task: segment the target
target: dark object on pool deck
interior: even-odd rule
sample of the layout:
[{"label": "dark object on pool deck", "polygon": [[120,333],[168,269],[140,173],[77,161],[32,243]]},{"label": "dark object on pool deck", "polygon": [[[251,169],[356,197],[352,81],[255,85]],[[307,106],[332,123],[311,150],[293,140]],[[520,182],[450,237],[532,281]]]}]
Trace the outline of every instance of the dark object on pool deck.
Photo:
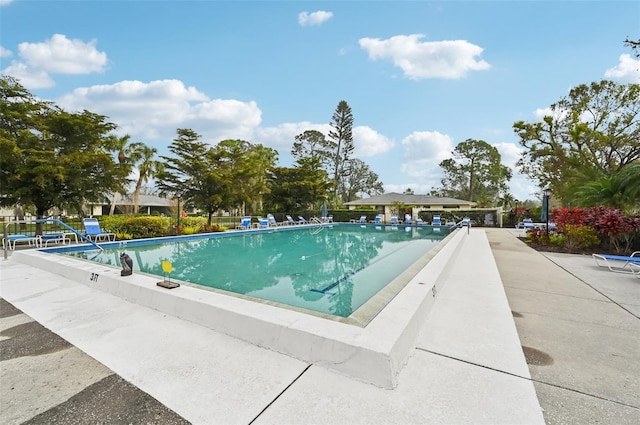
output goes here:
[{"label": "dark object on pool deck", "polygon": [[120,256],[120,260],[122,267],[121,276],[128,276],[132,275],[132,271],[133,263],[132,259],[125,253],[123,252]]},{"label": "dark object on pool deck", "polygon": [[180,285],[179,283],[168,281],[164,280],[166,281],[163,281],[157,282],[157,285],[168,289],[173,289],[179,287]]}]

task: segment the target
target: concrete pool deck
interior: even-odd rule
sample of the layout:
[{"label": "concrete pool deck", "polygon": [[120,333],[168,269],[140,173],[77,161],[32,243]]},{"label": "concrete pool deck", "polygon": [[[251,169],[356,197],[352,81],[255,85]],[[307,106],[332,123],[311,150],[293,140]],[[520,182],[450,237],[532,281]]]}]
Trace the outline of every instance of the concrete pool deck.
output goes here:
[{"label": "concrete pool deck", "polygon": [[[0,262],[2,297],[25,313],[0,318],[4,346],[13,338],[4,332],[34,319],[73,345],[46,357],[64,371],[61,383],[39,386],[48,373],[35,364],[28,368],[19,362],[24,356],[1,361],[2,376],[0,422],[17,424],[51,411],[79,392],[113,373],[159,402],[154,413],[168,420],[137,420],[124,418],[122,422],[229,423],[398,423],[515,424],[558,423],[636,423],[639,412],[640,280],[595,267],[591,258],[536,253],[517,240],[513,232],[505,229],[473,229],[440,276],[440,290],[404,369],[400,372],[395,390],[383,389],[270,350],[260,348],[187,321],[134,304],[88,286],[11,260]],[[77,348],[98,361],[91,367],[79,361],[70,363],[60,354]],[[70,391],[58,391],[70,381],[76,385]]]}]

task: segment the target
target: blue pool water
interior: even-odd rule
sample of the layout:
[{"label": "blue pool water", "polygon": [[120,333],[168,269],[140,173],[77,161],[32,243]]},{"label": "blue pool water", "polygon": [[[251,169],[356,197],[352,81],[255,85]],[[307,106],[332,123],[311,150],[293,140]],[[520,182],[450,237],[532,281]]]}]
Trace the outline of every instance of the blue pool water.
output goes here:
[{"label": "blue pool water", "polygon": [[422,227],[361,226],[345,224],[319,227],[298,227],[282,228],[275,231],[252,231],[212,235],[206,238],[187,238],[151,243],[134,243],[106,249],[102,252],[69,252],[65,254],[120,267],[119,254],[124,251],[134,260],[134,270],[163,276],[162,261],[167,260],[172,263],[171,279],[209,287],[337,316],[347,317],[447,236],[428,226]]}]

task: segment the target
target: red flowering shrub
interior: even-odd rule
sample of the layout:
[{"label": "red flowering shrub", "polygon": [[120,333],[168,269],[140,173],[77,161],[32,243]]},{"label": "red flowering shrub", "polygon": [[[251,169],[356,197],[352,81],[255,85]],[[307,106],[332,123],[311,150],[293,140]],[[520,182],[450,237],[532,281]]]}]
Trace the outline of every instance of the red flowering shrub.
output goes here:
[{"label": "red flowering shrub", "polygon": [[587,212],[580,208],[570,208],[565,207],[561,208],[557,208],[552,211],[551,216],[556,225],[559,232],[563,232],[565,225],[582,225],[586,224],[588,216]]},{"label": "red flowering shrub", "polygon": [[588,222],[595,228],[600,236],[607,239],[610,245],[616,252],[621,254],[631,250],[634,235],[640,231],[640,219],[637,217],[625,217],[620,210],[607,207],[594,207],[589,210]]},{"label": "red flowering shrub", "polygon": [[566,241],[571,240],[570,244],[576,246],[593,246],[595,241],[592,237],[592,231],[585,229],[580,229],[581,226],[594,229],[600,239],[607,242],[609,246],[618,253],[630,252],[634,237],[639,237],[640,227],[640,217],[625,217],[619,209],[601,206],[587,209],[575,208],[560,208],[554,209],[551,216],[557,226],[558,232],[566,235],[570,232],[573,236]]}]

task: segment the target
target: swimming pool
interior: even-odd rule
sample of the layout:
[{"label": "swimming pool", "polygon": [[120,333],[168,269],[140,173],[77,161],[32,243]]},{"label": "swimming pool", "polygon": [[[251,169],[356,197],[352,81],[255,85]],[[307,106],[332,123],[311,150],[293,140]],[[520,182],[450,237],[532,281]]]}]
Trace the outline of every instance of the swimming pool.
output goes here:
[{"label": "swimming pool", "polygon": [[268,231],[250,231],[225,234],[212,234],[206,238],[199,237],[130,243],[105,248],[104,252],[88,251],[67,252],[66,255],[115,266],[120,266],[119,254],[125,251],[134,261],[134,271],[163,276],[162,262],[166,260],[172,264],[171,280],[227,292],[242,296],[334,316],[347,317],[351,315],[431,249],[438,245],[447,234],[436,231],[431,227],[407,227],[346,224],[316,227],[293,227],[272,229]]},{"label": "swimming pool", "polygon": [[[426,318],[450,277],[450,271],[466,264],[457,254],[469,236],[468,231],[455,230],[450,233],[440,230],[446,234],[444,239],[422,256],[348,317],[342,317],[279,304],[225,291],[188,284],[170,290],[158,286],[159,276],[137,271],[131,276],[121,276],[119,262],[114,266],[58,254],[73,251],[86,251],[91,256],[99,251],[88,252],[90,245],[78,245],[14,251],[9,260],[21,263],[87,286],[89,291],[98,290],[136,304],[143,308],[150,308],[217,331],[261,347],[267,348],[356,378],[386,388],[394,388],[398,381],[398,375],[414,349],[414,342]],[[128,242],[126,247],[119,242],[102,243],[103,248],[125,248],[172,240],[204,241],[213,237],[242,237],[241,231],[210,235],[195,235]],[[282,228],[276,232],[304,230],[319,231],[314,226],[296,226],[290,229]],[[46,279],[37,283],[33,288],[37,291],[49,291]],[[271,232],[270,230],[253,230],[244,232],[258,235]],[[67,292],[63,289],[55,295],[64,298]],[[406,232],[406,226],[399,226],[395,232]],[[429,231],[427,227],[421,226],[416,232]],[[87,302],[92,303],[91,296],[87,296]]]}]

